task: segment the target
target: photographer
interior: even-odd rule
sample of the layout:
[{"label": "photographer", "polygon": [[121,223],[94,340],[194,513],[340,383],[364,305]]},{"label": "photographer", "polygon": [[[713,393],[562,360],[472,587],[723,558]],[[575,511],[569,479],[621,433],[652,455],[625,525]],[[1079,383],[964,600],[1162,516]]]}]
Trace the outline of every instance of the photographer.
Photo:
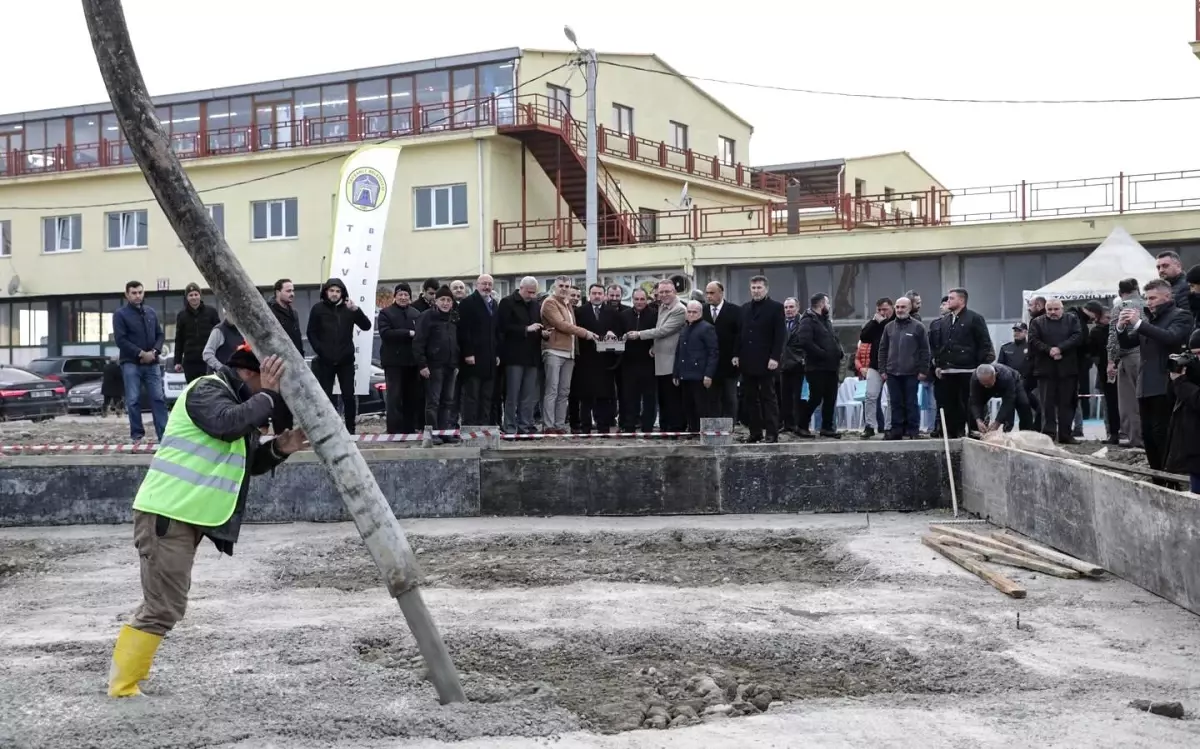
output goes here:
[{"label": "photographer", "polygon": [[1168,375],[1170,364],[1169,355],[1181,352],[1193,328],[1191,314],[1179,309],[1173,300],[1170,284],[1161,279],[1154,279],[1143,286],[1146,296],[1146,312],[1131,307],[1121,310],[1117,321],[1118,343],[1125,347],[1139,346],[1142,366],[1137,392],[1144,448],[1149,466],[1156,470],[1163,470],[1166,453],[1165,446],[1169,421],[1174,410]]},{"label": "photographer", "polygon": [[1192,333],[1188,344],[1189,352],[1172,357],[1169,375],[1175,399],[1168,429],[1165,470],[1189,476],[1191,493],[1200,494],[1200,361],[1195,356],[1200,353],[1200,329]]}]

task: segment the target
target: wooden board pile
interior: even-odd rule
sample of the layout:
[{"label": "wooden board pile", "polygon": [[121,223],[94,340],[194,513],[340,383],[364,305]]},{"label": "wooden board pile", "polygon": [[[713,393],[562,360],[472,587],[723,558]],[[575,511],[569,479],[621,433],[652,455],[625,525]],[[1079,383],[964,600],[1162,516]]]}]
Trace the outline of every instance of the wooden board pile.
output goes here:
[{"label": "wooden board pile", "polygon": [[923,543],[1012,598],[1026,598],[1026,589],[982,563],[989,562],[1020,568],[1066,579],[1077,579],[1083,577],[1100,577],[1103,573],[1103,568],[1051,549],[1005,531],[996,531],[988,535],[970,532],[946,525],[931,525],[929,534],[922,537]]}]

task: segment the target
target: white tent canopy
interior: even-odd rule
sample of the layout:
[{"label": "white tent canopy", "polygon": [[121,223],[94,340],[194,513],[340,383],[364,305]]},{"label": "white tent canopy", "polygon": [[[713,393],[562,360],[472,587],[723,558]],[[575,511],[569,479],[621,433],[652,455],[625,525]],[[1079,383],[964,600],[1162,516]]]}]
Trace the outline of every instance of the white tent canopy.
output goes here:
[{"label": "white tent canopy", "polygon": [[1140,285],[1157,276],[1155,257],[1138,242],[1123,228],[1117,226],[1102,243],[1074,268],[1058,279],[1036,290],[1026,290],[1023,295],[1026,301],[1036,296],[1055,297],[1064,300],[1106,299],[1116,296],[1118,282],[1126,278],[1136,278]]}]

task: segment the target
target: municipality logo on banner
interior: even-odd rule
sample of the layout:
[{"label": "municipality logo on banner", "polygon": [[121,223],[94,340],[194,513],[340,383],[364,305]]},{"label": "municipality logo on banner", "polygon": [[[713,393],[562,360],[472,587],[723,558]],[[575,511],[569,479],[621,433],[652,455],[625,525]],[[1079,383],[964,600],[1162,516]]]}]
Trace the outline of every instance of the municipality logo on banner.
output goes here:
[{"label": "municipality logo on banner", "polygon": [[[380,264],[398,159],[402,147],[391,145],[372,145],[359,149],[347,159],[340,173],[329,277],[340,278],[346,286],[350,297],[373,322],[376,318],[376,294],[380,273]],[[374,330],[355,330],[355,394],[368,394],[369,388]]]}]

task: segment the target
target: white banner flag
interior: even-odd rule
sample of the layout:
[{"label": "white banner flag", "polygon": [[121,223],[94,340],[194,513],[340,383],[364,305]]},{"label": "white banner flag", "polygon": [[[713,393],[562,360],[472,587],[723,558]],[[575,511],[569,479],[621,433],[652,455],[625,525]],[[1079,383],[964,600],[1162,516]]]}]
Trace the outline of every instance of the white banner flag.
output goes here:
[{"label": "white banner flag", "polygon": [[[340,172],[338,197],[336,205],[329,277],[341,279],[347,288],[349,296],[375,324],[377,289],[380,273],[380,264],[400,147],[393,145],[370,145],[357,150],[345,162]],[[369,389],[374,330],[362,331],[356,327],[354,331],[355,359],[355,392],[360,395],[368,394]]]}]

